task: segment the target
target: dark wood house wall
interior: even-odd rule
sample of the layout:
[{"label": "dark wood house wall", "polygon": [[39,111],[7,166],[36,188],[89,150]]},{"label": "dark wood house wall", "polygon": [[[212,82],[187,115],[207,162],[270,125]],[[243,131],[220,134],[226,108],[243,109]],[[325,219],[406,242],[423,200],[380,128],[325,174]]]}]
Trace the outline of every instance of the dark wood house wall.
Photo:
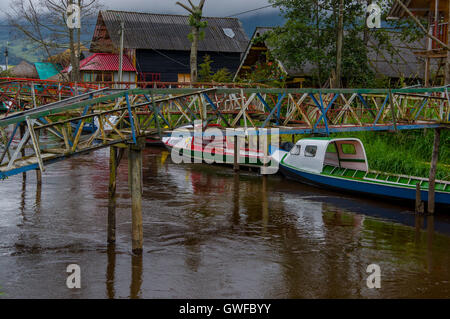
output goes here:
[{"label": "dark wood house wall", "polygon": [[[145,49],[136,49],[136,67],[139,74],[145,73],[152,74],[159,74],[161,82],[177,82],[179,78],[179,74],[190,74],[190,52],[188,51],[151,50]],[[233,75],[236,71],[240,63],[241,53],[235,53],[201,52],[198,52],[199,64],[203,63],[205,55],[209,55],[212,61],[211,68],[213,72],[215,72],[223,68],[227,68]],[[150,81],[149,75],[145,80]]]}]

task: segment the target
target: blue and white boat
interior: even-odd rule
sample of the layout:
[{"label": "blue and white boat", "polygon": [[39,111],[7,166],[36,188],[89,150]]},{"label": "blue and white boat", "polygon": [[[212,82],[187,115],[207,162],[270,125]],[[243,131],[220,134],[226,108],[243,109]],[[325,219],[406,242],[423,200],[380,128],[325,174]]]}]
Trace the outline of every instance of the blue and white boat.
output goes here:
[{"label": "blue and white boat", "polygon": [[[425,178],[374,171],[369,169],[366,153],[362,142],[355,138],[307,138],[298,141],[289,152],[278,149],[272,153],[272,158],[279,162],[281,173],[287,177],[298,181],[319,186],[347,192],[358,193],[371,196],[379,196],[402,200],[416,200],[416,185],[420,184],[422,201],[428,199],[429,180]],[[443,205],[450,205],[450,181],[441,181],[437,180],[435,186],[435,203]]]}]

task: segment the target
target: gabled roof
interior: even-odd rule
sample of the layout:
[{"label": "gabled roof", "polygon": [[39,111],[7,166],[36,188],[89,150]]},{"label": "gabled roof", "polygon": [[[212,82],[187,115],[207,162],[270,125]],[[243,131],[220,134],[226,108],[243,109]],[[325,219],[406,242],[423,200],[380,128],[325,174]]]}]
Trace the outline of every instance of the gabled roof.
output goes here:
[{"label": "gabled roof", "polygon": [[[120,59],[118,54],[100,53],[95,53],[90,57],[80,61],[80,71],[119,71],[119,59]],[[123,57],[123,72],[136,72],[136,69],[125,54]]]},{"label": "gabled roof", "polygon": [[[188,52],[191,48],[191,43],[188,37],[191,31],[188,20],[189,16],[179,15],[158,14],[135,12],[130,12],[108,10],[99,12],[97,24],[92,41],[95,47],[105,37],[110,37],[111,41],[115,48],[119,48],[120,40],[119,30],[122,20],[125,26],[124,39],[124,47],[128,49],[182,50]],[[205,17],[203,21],[207,21],[208,25],[204,30],[205,36],[199,44],[199,51],[228,52],[240,53],[244,52],[248,42],[248,38],[239,20],[235,18],[225,18]],[[103,28],[106,28],[107,34],[105,34]]]},{"label": "gabled roof", "polygon": [[[416,16],[426,16],[431,12],[429,11],[435,12],[429,9],[434,8],[435,0],[399,0]],[[398,18],[409,17],[408,13],[407,13],[397,1],[394,1],[387,16],[393,18]],[[440,11],[447,12],[447,6],[445,3],[449,1],[442,1],[439,3]]]},{"label": "gabled roof", "polygon": [[[80,71],[119,71],[119,54],[101,53],[95,53],[84,60],[80,61]],[[123,72],[136,72],[136,69],[125,54],[123,57]],[[63,72],[67,72],[69,68],[68,66]]]},{"label": "gabled roof", "polygon": [[36,70],[35,66],[23,60],[21,63],[10,70],[12,76],[18,78],[28,78],[36,79],[40,78]]}]

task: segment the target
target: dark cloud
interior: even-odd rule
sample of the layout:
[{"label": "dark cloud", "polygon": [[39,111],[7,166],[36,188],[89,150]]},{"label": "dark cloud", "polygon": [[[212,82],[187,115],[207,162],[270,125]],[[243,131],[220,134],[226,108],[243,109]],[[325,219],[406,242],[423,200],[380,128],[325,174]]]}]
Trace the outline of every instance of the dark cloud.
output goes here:
[{"label": "dark cloud", "polygon": [[[106,0],[101,1],[106,9],[111,9],[131,11],[141,11],[159,13],[169,13],[184,14],[185,10],[176,5],[177,0]],[[265,6],[269,4],[268,0],[206,0],[205,11],[205,15],[212,16],[227,16]],[[6,11],[9,7],[11,0],[0,0],[0,12]],[[263,10],[265,11],[274,10],[275,9],[270,8]],[[179,0],[177,1],[187,3],[187,0]],[[200,0],[194,0],[194,3],[198,3]]]}]

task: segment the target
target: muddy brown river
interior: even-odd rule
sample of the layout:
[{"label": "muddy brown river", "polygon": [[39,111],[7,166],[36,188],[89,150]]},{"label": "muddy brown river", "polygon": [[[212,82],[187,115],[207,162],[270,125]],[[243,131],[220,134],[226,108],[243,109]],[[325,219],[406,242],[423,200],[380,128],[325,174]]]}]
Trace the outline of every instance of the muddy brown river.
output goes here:
[{"label": "muddy brown river", "polygon": [[[287,180],[278,176],[270,176],[265,183],[256,173],[246,172],[236,175],[228,168],[204,165],[174,165],[163,149],[151,148],[145,150],[143,211],[144,231],[144,252],[141,257],[131,254],[131,203],[128,191],[126,157],[119,167],[117,211],[117,244],[113,246],[106,245],[107,193],[109,173],[108,164],[109,150],[102,150],[88,155],[67,160],[48,167],[41,188],[36,187],[35,172],[12,177],[0,183],[0,298],[394,298],[450,298],[450,214],[439,214],[433,217],[417,217],[406,207],[318,189]],[[81,289],[68,289],[66,267],[75,263],[81,268]],[[378,265],[381,271],[380,288],[367,288],[368,265]]]}]

